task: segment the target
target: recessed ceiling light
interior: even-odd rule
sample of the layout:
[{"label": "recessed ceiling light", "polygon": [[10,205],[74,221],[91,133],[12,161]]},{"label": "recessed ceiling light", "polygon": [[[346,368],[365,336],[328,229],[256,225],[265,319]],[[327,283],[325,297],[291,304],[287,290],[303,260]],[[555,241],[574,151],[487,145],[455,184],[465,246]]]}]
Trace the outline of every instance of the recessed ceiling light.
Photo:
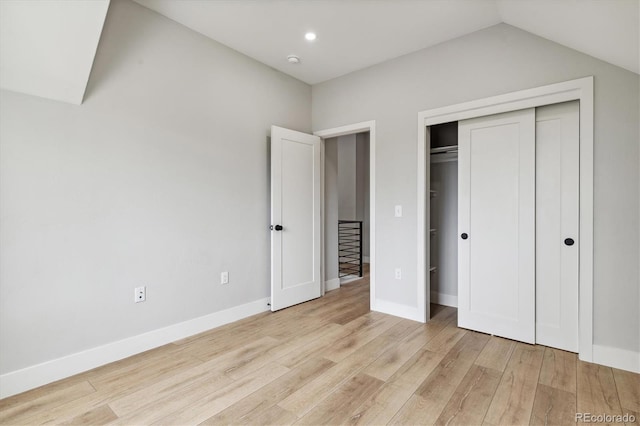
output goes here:
[{"label": "recessed ceiling light", "polygon": [[316,38],[316,34],[313,32],[307,32],[305,35],[305,39],[309,41],[314,41]]},{"label": "recessed ceiling light", "polygon": [[287,58],[288,62],[292,64],[296,64],[300,63],[300,59],[298,56],[294,55],[289,55]]}]

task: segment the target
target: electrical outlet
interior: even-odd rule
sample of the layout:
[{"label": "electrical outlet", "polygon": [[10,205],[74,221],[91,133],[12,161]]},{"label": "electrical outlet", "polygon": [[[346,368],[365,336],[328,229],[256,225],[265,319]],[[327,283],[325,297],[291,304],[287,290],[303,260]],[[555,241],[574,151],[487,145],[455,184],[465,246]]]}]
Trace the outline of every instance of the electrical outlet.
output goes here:
[{"label": "electrical outlet", "polygon": [[146,301],[146,286],[142,286],[140,287],[136,287],[134,291],[134,299],[135,303],[138,303]]},{"label": "electrical outlet", "polygon": [[225,271],[226,272],[221,272],[220,278],[220,282],[222,285],[230,283],[229,282],[229,272]]},{"label": "electrical outlet", "polygon": [[395,279],[400,280],[401,278],[401,269],[399,268],[395,268]]}]

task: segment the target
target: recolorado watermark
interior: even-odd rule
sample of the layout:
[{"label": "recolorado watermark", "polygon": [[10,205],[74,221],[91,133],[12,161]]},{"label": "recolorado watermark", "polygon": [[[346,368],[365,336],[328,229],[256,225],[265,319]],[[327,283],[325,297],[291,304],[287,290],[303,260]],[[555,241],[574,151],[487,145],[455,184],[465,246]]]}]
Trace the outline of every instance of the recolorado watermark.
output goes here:
[{"label": "recolorado watermark", "polygon": [[586,423],[634,423],[636,419],[634,415],[629,413],[623,414],[617,414],[613,415],[609,414],[576,413],[575,418],[575,422]]}]

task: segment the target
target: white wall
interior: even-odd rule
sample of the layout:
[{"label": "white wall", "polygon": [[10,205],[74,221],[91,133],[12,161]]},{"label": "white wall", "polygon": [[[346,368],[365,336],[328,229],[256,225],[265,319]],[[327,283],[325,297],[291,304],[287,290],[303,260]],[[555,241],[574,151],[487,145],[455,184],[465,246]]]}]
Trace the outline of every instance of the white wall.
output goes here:
[{"label": "white wall", "polygon": [[[2,374],[269,296],[269,199],[268,140],[270,124],[310,132],[311,87],[212,41],[137,4],[118,0],[112,1],[83,105],[75,106],[7,91],[0,92],[0,349],[0,370]],[[147,285],[147,302],[133,304],[133,288],[140,285]],[[222,287],[219,283],[220,271],[230,272],[230,283]]]},{"label": "white wall", "polygon": [[336,280],[339,278],[338,245],[338,222],[339,218],[338,209],[338,138],[330,138],[325,140],[325,165],[324,176],[325,184],[324,191],[325,205],[324,203],[325,215],[324,229],[325,237],[324,246],[325,260],[325,281]]},{"label": "white wall", "polygon": [[369,247],[370,217],[370,177],[369,170],[370,164],[369,150],[370,136],[369,132],[356,133],[356,203],[357,209],[356,214],[357,220],[363,221],[363,233],[362,237],[363,241],[363,256],[368,258],[370,254]]},{"label": "white wall", "polygon": [[338,173],[337,179],[338,187],[338,208],[340,220],[356,220],[357,216],[357,210],[356,184],[357,180],[356,157],[357,153],[356,148],[356,134],[352,134],[337,137]]},{"label": "white wall", "polygon": [[431,249],[430,253],[431,257],[430,266],[436,266],[436,270],[430,274],[431,280],[431,292],[457,297],[458,291],[457,269],[458,251],[458,211],[457,207],[458,201],[458,165],[457,161],[449,161],[449,162],[431,163],[431,189],[436,190],[436,196],[431,199],[431,220],[430,227],[435,228],[436,232],[430,235],[429,240]]},{"label": "white wall", "polygon": [[[595,344],[640,352],[639,203],[639,76],[633,73],[504,24],[500,24],[454,40],[313,86],[313,129],[318,130],[369,120],[376,120],[376,238],[376,298],[412,308],[416,306],[417,239],[416,235],[417,163],[417,112],[429,109],[591,75],[595,76],[595,119],[594,340]],[[393,204],[403,204],[404,217],[393,218]],[[403,279],[399,281],[393,278],[393,267],[402,267]]]}]

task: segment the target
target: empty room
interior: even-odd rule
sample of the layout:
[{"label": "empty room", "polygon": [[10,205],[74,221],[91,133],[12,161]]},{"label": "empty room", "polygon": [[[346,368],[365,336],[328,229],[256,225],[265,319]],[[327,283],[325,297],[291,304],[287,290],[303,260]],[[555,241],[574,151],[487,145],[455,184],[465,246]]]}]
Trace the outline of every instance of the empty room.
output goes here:
[{"label": "empty room", "polygon": [[0,425],[75,424],[100,425],[293,424],[509,425],[640,424],[640,0],[0,0]]}]

